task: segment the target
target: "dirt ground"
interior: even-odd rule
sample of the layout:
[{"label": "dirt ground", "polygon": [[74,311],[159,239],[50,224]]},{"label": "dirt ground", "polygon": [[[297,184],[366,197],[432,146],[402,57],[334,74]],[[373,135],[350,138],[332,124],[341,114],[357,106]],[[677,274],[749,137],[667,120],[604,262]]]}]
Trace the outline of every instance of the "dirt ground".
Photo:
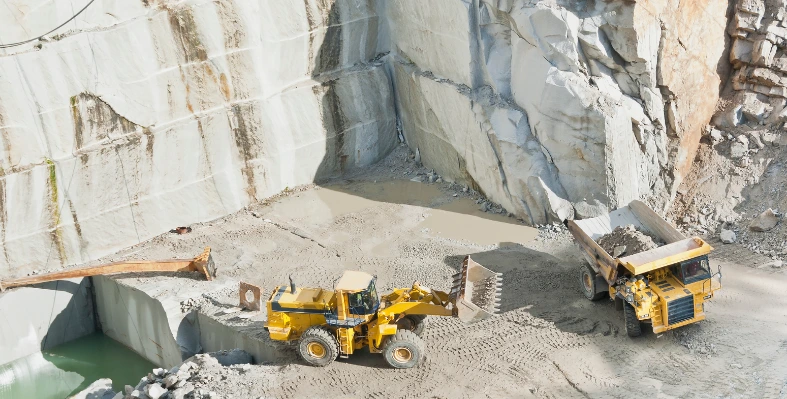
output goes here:
[{"label": "dirt ground", "polygon": [[[210,244],[220,275],[213,283],[171,276],[121,278],[124,283],[138,286],[157,284],[168,290],[207,292],[190,302],[208,314],[219,315],[221,309],[237,306],[237,280],[260,285],[268,292],[292,276],[297,285],[330,287],[344,269],[359,269],[378,275],[378,292],[411,285],[416,280],[435,289],[449,289],[450,277],[466,255],[504,276],[501,314],[470,326],[451,318],[429,317],[425,334],[427,360],[415,369],[399,370],[388,368],[381,356],[363,351],[324,368],[306,366],[291,348],[283,345],[281,359],[271,364],[256,365],[244,373],[228,371],[213,380],[211,389],[221,397],[278,398],[511,398],[630,397],[685,398],[787,398],[787,271],[763,266],[768,259],[734,245],[718,246],[712,257],[712,267],[722,266],[724,287],[706,307],[708,320],[657,336],[650,333],[634,340],[625,335],[622,316],[610,301],[590,302],[579,292],[578,271],[583,261],[563,226],[526,227],[512,218],[480,211],[476,193],[447,183],[425,183],[409,181],[423,171],[400,159],[389,159],[367,172],[324,186],[305,187],[214,222],[192,225],[194,231],[186,235],[167,234],[106,259],[192,257]],[[243,322],[229,316],[215,316],[253,335],[264,337],[262,314]]]}]

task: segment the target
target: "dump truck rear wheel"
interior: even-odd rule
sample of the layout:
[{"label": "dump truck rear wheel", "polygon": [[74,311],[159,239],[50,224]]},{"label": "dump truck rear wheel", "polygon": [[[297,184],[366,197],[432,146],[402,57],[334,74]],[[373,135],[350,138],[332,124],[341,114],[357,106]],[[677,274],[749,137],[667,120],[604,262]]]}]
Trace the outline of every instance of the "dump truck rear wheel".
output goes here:
[{"label": "dump truck rear wheel", "polygon": [[628,336],[633,337],[639,337],[642,333],[642,328],[641,323],[637,317],[636,310],[632,305],[628,303],[624,303],[624,316],[626,332]]},{"label": "dump truck rear wheel", "polygon": [[397,322],[397,326],[398,330],[404,330],[411,331],[420,337],[425,329],[425,325],[424,321],[426,317],[425,315],[406,315]]},{"label": "dump truck rear wheel", "polygon": [[387,363],[392,367],[401,369],[414,367],[421,362],[425,354],[425,346],[421,338],[411,331],[405,330],[400,330],[394,335],[389,337],[383,347],[383,355]]},{"label": "dump truck rear wheel", "polygon": [[579,279],[582,291],[586,298],[592,301],[596,301],[601,299],[608,294],[606,291],[597,292],[600,287],[596,272],[588,265],[584,265],[580,267]]},{"label": "dump truck rear wheel", "polygon": [[320,326],[314,326],[307,329],[301,336],[298,347],[299,355],[308,363],[314,366],[323,367],[332,363],[337,357],[339,353],[339,348],[338,341],[328,329]]}]

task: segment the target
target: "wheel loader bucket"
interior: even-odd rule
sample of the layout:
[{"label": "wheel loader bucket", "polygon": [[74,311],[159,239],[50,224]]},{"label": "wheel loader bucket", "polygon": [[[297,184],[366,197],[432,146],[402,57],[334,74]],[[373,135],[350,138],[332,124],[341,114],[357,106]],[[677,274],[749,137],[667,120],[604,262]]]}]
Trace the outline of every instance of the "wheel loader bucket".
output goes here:
[{"label": "wheel loader bucket", "polygon": [[502,282],[502,274],[493,272],[466,256],[463,262],[460,272],[454,275],[454,283],[449,296],[453,301],[457,312],[456,316],[465,323],[473,323],[490,317],[499,311]]}]

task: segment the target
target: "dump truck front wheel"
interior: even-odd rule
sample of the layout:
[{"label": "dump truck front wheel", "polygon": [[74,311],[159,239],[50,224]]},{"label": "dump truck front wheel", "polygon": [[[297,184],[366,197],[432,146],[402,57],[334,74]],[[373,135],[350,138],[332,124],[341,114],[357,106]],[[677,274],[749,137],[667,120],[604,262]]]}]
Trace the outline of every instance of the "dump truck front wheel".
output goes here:
[{"label": "dump truck front wheel", "polygon": [[337,357],[339,353],[338,341],[328,329],[320,326],[314,326],[307,329],[301,336],[298,347],[299,355],[308,363],[314,366],[323,367],[332,363]]},{"label": "dump truck front wheel", "polygon": [[593,269],[588,265],[584,265],[580,267],[579,279],[582,291],[586,298],[592,301],[597,301],[608,295],[608,291],[601,289],[602,287],[600,280],[601,279]]},{"label": "dump truck front wheel", "polygon": [[411,331],[405,330],[400,330],[394,335],[389,337],[383,348],[383,355],[387,363],[392,367],[401,369],[414,367],[421,362],[425,354],[425,346],[421,338]]},{"label": "dump truck front wheel", "polygon": [[637,317],[636,310],[632,305],[628,303],[624,303],[624,310],[623,308],[625,324],[626,332],[629,337],[639,337],[642,333],[642,328],[641,323]]},{"label": "dump truck front wheel", "polygon": [[411,331],[420,337],[425,329],[425,325],[424,321],[426,317],[425,315],[406,315],[397,321],[397,330],[406,330]]}]

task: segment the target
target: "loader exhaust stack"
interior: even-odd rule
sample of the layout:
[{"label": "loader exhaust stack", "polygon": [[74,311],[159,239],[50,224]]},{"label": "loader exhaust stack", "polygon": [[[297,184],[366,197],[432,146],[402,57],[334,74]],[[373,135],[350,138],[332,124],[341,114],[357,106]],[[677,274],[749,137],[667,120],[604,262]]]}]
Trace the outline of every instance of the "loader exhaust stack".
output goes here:
[{"label": "loader exhaust stack", "polygon": [[463,261],[460,272],[454,275],[454,284],[449,295],[457,311],[457,317],[464,322],[473,323],[490,317],[499,311],[502,282],[502,275],[488,269],[466,256]]}]

